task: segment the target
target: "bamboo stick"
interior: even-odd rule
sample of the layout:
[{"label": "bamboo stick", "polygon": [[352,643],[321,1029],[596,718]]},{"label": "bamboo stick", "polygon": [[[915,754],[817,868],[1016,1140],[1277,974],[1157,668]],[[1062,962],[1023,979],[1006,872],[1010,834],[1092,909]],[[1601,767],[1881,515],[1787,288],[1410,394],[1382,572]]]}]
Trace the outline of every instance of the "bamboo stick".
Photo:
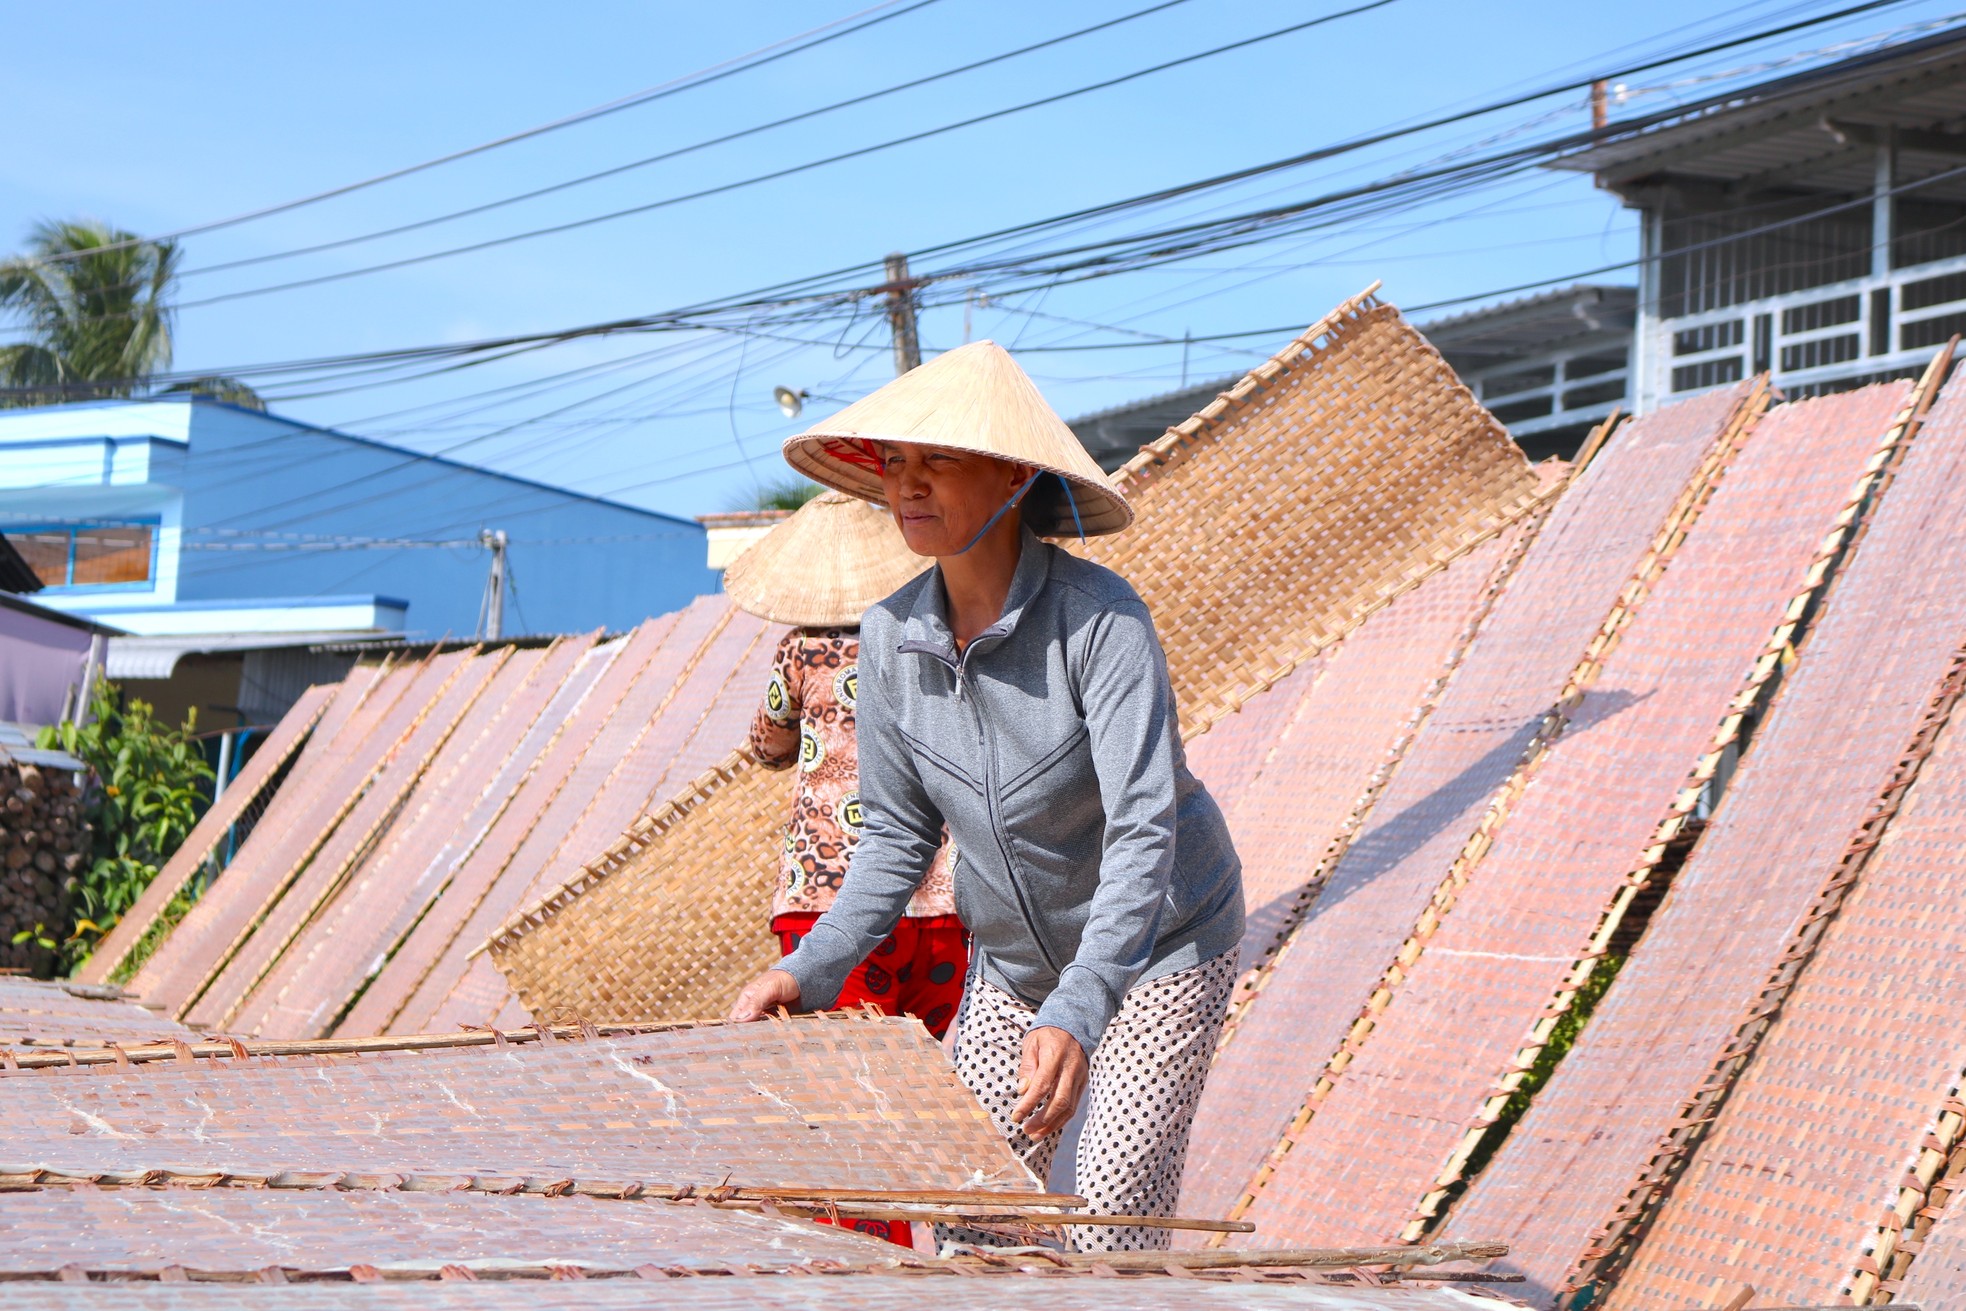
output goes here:
[{"label": "bamboo stick", "polygon": [[850,1218],[911,1221],[964,1226],[1034,1225],[1039,1226],[1084,1226],[1101,1225],[1228,1233],[1254,1233],[1255,1226],[1248,1222],[1200,1218],[1053,1212],[939,1210],[924,1208],[871,1206],[849,1203],[819,1207],[783,1202],[771,1203],[735,1200],[710,1202],[719,1209],[755,1210],[767,1205],[785,1214],[810,1218],[829,1217],[836,1214]]}]

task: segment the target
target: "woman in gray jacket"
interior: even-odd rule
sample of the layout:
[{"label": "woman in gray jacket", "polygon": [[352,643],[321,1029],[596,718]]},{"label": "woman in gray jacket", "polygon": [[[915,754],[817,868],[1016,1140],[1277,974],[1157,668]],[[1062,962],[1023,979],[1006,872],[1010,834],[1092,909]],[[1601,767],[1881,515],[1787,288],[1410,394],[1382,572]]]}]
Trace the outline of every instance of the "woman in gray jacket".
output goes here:
[{"label": "woman in gray jacket", "polygon": [[[1119,532],[1133,512],[1019,367],[993,342],[979,342],[941,356],[785,444],[788,462],[818,481],[888,507],[910,548],[938,565],[868,611],[862,624],[859,747],[864,831],[839,897],[790,957],[743,989],[731,1018],[832,1005],[847,973],[889,934],[935,857],[945,825],[956,849],[955,906],[974,937],[974,964],[957,1031],[957,1070],[1040,1178],[1088,1086],[1092,1101],[1078,1147],[1076,1187],[1099,1214],[1173,1215],[1189,1131],[1235,975],[1243,921],[1240,866],[1218,807],[1186,767],[1165,661],[1147,608],[1122,577],[1041,541],[1038,536]],[[1164,1247],[1164,1229],[1073,1226],[1068,1236],[1083,1251]]]}]

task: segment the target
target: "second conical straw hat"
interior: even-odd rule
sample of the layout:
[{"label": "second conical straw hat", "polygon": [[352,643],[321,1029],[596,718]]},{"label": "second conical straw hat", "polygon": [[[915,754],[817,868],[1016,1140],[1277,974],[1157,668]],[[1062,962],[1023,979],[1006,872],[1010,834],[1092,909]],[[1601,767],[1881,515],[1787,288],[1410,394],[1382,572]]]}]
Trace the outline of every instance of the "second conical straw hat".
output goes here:
[{"label": "second conical straw hat", "polygon": [[889,514],[873,505],[834,491],[820,494],[732,560],[725,570],[724,590],[744,611],[771,621],[805,627],[859,626],[864,611],[921,573],[933,562],[910,551]]},{"label": "second conical straw hat", "polygon": [[1036,385],[1003,348],[988,340],[964,345],[914,369],[784,443],[786,462],[815,481],[877,504],[884,501],[876,442],[904,442],[991,455],[1053,473],[1069,484],[1070,500],[1060,496],[1046,514],[1026,516],[1036,531],[1049,535],[1103,535],[1124,529],[1134,516],[1125,498],[1045,400]]}]

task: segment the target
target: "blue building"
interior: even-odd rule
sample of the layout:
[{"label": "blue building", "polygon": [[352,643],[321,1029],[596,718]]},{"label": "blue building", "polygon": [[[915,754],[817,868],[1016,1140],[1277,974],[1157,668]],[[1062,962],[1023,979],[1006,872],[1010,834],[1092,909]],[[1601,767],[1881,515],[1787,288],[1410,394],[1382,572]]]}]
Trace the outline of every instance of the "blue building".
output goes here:
[{"label": "blue building", "polygon": [[[705,530],[694,522],[418,453],[201,397],[0,410],[0,529],[46,585],[35,601],[134,634],[112,641],[111,677],[164,679],[188,656],[278,650],[294,653],[352,640],[469,638],[486,632],[494,553],[482,535],[504,534],[503,637],[629,627],[719,587],[707,563]],[[275,710],[283,696],[250,710]]]}]

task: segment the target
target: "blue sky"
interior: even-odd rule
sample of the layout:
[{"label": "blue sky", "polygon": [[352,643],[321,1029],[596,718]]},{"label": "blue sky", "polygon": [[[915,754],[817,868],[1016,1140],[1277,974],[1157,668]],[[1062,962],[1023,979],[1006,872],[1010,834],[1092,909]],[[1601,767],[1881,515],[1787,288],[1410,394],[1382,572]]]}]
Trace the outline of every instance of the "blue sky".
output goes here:
[{"label": "blue sky", "polygon": [[[1835,10],[1838,3],[1590,3],[1395,0],[1379,9],[1110,89],[864,158],[635,217],[388,272],[183,310],[176,366],[198,370],[542,330],[655,312],[1225,171],[1579,75],[1610,73],[1652,54]],[[0,250],[41,217],[96,216],[146,234],[174,230],[311,193],[523,129],[709,66],[864,8],[871,0],[800,4],[385,4],[346,1],[330,7],[229,3],[11,7],[10,45],[40,57],[11,61],[0,108],[16,127],[0,157]],[[868,391],[892,372],[879,320],[863,316],[814,347],[728,334],[597,339],[390,387],[363,378],[271,389],[282,412],[686,515],[726,509],[783,473],[775,446],[792,429],[769,401],[777,383],[813,391],[811,415]],[[1033,348],[1304,324],[1377,277],[1394,303],[1414,307],[1631,258],[1632,221],[1584,176],[1540,172],[1365,224],[969,307],[970,331],[1014,346],[1067,417],[1176,387],[1183,376],[1180,344],[1093,352]],[[1143,8],[1150,0],[938,0],[865,31],[725,81],[293,212],[184,239],[186,270],[293,250],[482,203],[948,67]],[[341,271],[623,208],[920,130],[1348,8],[1358,0],[1189,0],[1150,16],[988,69],[472,218],[373,243],[185,278],[185,302]],[[1251,183],[1141,223],[1282,201],[1388,175],[1497,136],[1514,143],[1588,126],[1584,96],[1573,94]],[[1952,6],[1920,0],[1631,80],[1630,114],[1706,93],[1761,62],[1948,15]],[[1191,380],[1237,373],[1283,343],[1284,337],[1191,349]],[[965,309],[950,306],[924,318],[931,351],[963,340]]]}]

